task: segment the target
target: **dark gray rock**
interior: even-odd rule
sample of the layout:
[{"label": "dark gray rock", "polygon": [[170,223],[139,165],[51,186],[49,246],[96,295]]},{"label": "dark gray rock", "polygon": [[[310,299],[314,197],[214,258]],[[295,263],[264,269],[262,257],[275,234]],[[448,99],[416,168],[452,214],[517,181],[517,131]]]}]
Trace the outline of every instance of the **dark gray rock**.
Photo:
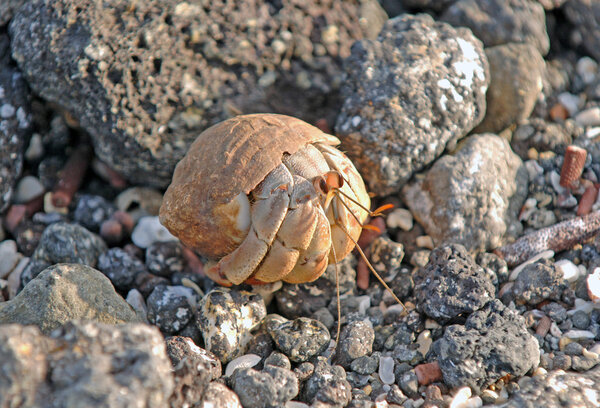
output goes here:
[{"label": "dark gray rock", "polygon": [[541,310],[548,315],[548,317],[554,321],[559,324],[566,320],[568,316],[566,308],[559,303],[555,302],[551,302],[541,306]]},{"label": "dark gray rock", "polygon": [[589,314],[581,310],[580,310],[576,312],[571,316],[571,321],[573,322],[573,326],[578,329],[585,330],[589,327],[590,323],[590,318]]},{"label": "dark gray rock", "polygon": [[470,251],[481,251],[497,247],[503,244],[505,235],[517,235],[522,227],[516,218],[527,193],[528,175],[520,159],[511,150],[507,141],[493,134],[472,135],[455,154],[442,156],[427,172],[424,177],[406,186],[403,190],[403,198],[415,217],[433,239],[436,246],[445,243],[458,243],[463,245]]},{"label": "dark gray rock", "polygon": [[275,343],[276,347],[286,355],[294,362],[304,362],[317,355],[321,354],[327,347],[331,339],[330,334],[324,324],[316,320],[304,317],[290,321],[286,321],[277,325],[272,325],[267,329]]},{"label": "dark gray rock", "polygon": [[545,69],[544,59],[534,45],[527,43],[523,44],[510,43],[484,49],[490,66],[490,83],[486,95],[487,108],[485,118],[473,131],[478,134],[487,132],[498,133],[512,125],[526,120],[532,112],[542,90],[542,80]]},{"label": "dark gray rock", "polygon": [[175,385],[174,390],[170,400],[171,407],[191,406],[202,398],[211,381],[221,376],[221,365],[219,360],[211,353],[196,346],[190,338],[177,336],[166,339],[167,353],[172,362]]},{"label": "dark gray rock", "polygon": [[554,357],[552,359],[552,369],[555,370],[568,370],[571,368],[572,360],[571,356],[559,351],[555,353]]},{"label": "dark gray rock", "polygon": [[514,295],[516,302],[523,304],[525,303],[533,305],[537,304],[546,299],[559,301],[563,292],[567,286],[567,282],[563,279],[563,273],[555,267],[553,262],[549,261],[538,261],[525,267],[518,275],[512,287],[512,292]]},{"label": "dark gray rock", "polygon": [[272,365],[290,370],[291,368],[291,363],[289,358],[285,354],[275,351],[274,350],[264,361],[264,365]]},{"label": "dark gray rock", "polygon": [[547,151],[560,151],[567,145],[571,144],[574,139],[581,135],[583,129],[570,120],[560,123],[549,122],[541,118],[531,118],[516,128],[511,139],[511,146],[516,154],[518,154],[525,161],[528,157],[528,150],[533,147],[540,152]]},{"label": "dark gray rock", "polygon": [[79,407],[87,406],[124,408],[133,406],[166,407],[173,388],[173,377],[171,373],[171,365],[167,357],[162,336],[156,328],[142,324],[110,325],[93,322],[73,322],[53,332],[52,337],[44,337],[36,328],[17,325],[0,325],[0,359],[2,366],[0,386],[0,405],[9,407],[18,401],[20,406],[43,407],[66,406]]},{"label": "dark gray rock", "polygon": [[470,28],[475,36],[481,40],[487,48],[512,42],[517,43],[530,43],[536,47],[543,56],[549,51],[550,43],[546,29],[546,20],[543,6],[536,1],[524,0],[459,0],[453,4],[442,14],[441,19],[455,26],[461,26]]},{"label": "dark gray rock", "polygon": [[35,0],[25,4],[14,17],[10,25],[12,55],[23,69],[32,87],[38,94],[68,111],[93,138],[97,156],[135,183],[164,186],[170,182],[174,166],[200,132],[210,125],[240,113],[272,111],[291,114],[313,121],[322,117],[333,118],[338,108],[337,88],[342,80],[341,59],[347,56],[353,40],[376,35],[386,17],[376,0],[335,3],[304,2],[301,7],[294,1],[284,1],[273,4],[251,0],[211,3],[206,6],[174,0],[142,2],[129,13],[130,2],[121,0],[111,3],[111,7],[98,9],[92,0]]},{"label": "dark gray rock", "polygon": [[521,388],[516,393],[512,394],[507,402],[502,405],[508,408],[526,408],[549,407],[572,407],[581,406],[592,407],[597,404],[597,386],[600,382],[600,367],[585,373],[566,372],[561,370],[552,371],[545,375],[528,378],[524,381],[519,382]]},{"label": "dark gray rock", "polygon": [[419,396],[418,390],[419,386],[418,382],[418,378],[415,371],[411,369],[406,371],[399,376],[397,376],[397,383],[401,391],[405,394],[412,398]]},{"label": "dark gray rock", "polygon": [[475,259],[477,264],[481,266],[487,272],[495,286],[497,287],[507,281],[509,276],[507,263],[504,259],[493,253],[483,252],[477,254]]},{"label": "dark gray rock", "polygon": [[107,277],[100,272],[90,267],[79,264],[58,264],[46,269],[33,280],[12,300],[0,303],[0,324],[15,323],[37,325],[43,333],[49,333],[54,329],[74,319],[84,319],[113,324],[129,322],[138,322],[139,318],[131,307],[114,289]]},{"label": "dark gray rock", "polygon": [[206,349],[216,355],[222,363],[226,363],[244,354],[249,342],[252,338],[251,331],[257,327],[266,315],[266,309],[263,298],[259,295],[244,291],[232,290],[225,288],[215,288],[205,295],[198,305],[197,324],[202,334]]},{"label": "dark gray rock", "polygon": [[97,268],[108,277],[116,288],[120,290],[125,291],[131,288],[135,281],[136,277],[139,273],[146,272],[146,268],[142,262],[125,251],[120,248],[116,247],[110,249],[99,256]]},{"label": "dark gray rock", "polygon": [[419,311],[442,323],[450,320],[462,314],[468,314],[478,310],[495,297],[495,288],[488,274],[478,265],[474,261],[462,245],[449,245],[435,248],[431,254],[429,263],[425,267],[418,270],[414,275],[415,285],[414,291]]},{"label": "dark gray rock", "polygon": [[25,2],[25,0],[5,0],[0,3],[0,27],[8,23],[18,8],[22,6]]},{"label": "dark gray rock", "polygon": [[592,0],[570,0],[562,7],[567,18],[573,25],[573,31],[579,35],[573,37],[578,38],[579,45],[583,46],[587,51],[596,61],[600,60],[600,4]]},{"label": "dark gray rock", "polygon": [[242,405],[237,395],[233,391],[223,384],[219,382],[211,382],[206,390],[199,406],[203,408],[242,408]]},{"label": "dark gray rock", "polygon": [[297,396],[299,390],[297,378],[291,370],[286,369],[274,366],[266,366],[262,372],[249,368],[243,368],[235,370],[231,379],[233,385],[232,388],[240,398],[242,405],[246,408],[274,408],[284,406],[286,402]]},{"label": "dark gray rock", "polygon": [[403,184],[415,173],[436,159],[446,148],[450,148],[480,122],[485,112],[485,93],[488,82],[488,64],[481,44],[470,31],[462,28],[455,29],[444,23],[436,22],[426,14],[413,16],[406,14],[387,21],[376,40],[357,41],[353,46],[351,56],[343,63],[347,76],[342,88],[344,103],[336,124],[336,133],[342,140],[342,147],[353,160],[372,192],[378,195],[385,195],[399,191]]},{"label": "dark gray rock", "polygon": [[[351,390],[351,386],[346,379],[346,373],[342,367],[329,365],[324,357],[317,357],[313,374],[305,383],[301,393],[301,400],[314,406],[327,406],[344,407],[350,402],[352,395]],[[329,405],[318,405],[320,404],[331,404]]]},{"label": "dark gray rock", "polygon": [[54,264],[61,263],[76,263],[94,267],[97,265],[97,261],[100,254],[104,253],[107,249],[106,245],[100,237],[77,224],[71,224],[59,222],[50,225],[44,230],[39,243],[32,256],[30,262],[21,275],[21,283],[23,287],[39,274],[44,269]]},{"label": "dark gray rock", "polygon": [[356,373],[365,375],[374,373],[378,369],[379,365],[379,353],[377,352],[370,356],[363,356],[359,357],[352,361],[350,368]]},{"label": "dark gray rock", "polygon": [[101,196],[88,194],[84,194],[79,196],[73,215],[73,220],[93,232],[99,232],[101,224],[106,220],[108,220],[116,210],[116,206]]},{"label": "dark gray rock", "polygon": [[149,322],[158,326],[163,333],[168,334],[175,334],[184,328],[193,317],[197,302],[198,302],[196,294],[192,289],[182,286],[172,286],[160,285],[155,288],[147,299],[148,314],[147,315]]},{"label": "dark gray rock", "polygon": [[[0,150],[0,214],[4,211],[9,204],[14,191],[14,185],[21,173],[23,165],[23,156],[31,131],[32,120],[28,87],[21,73],[9,65],[7,60],[0,54],[0,146],[3,146]],[[7,4],[3,1],[0,7],[0,26],[2,25],[1,21],[4,17],[2,8]],[[4,35],[0,34],[0,43],[8,38]],[[8,5],[9,10],[13,2],[9,0]]]},{"label": "dark gray rock", "polygon": [[476,390],[481,390],[507,374],[518,377],[537,367],[540,357],[537,341],[528,332],[523,318],[513,311],[504,306],[499,300],[492,300],[484,308],[470,315],[464,326],[454,325],[447,328],[442,338],[433,343],[432,349],[437,357],[445,382],[449,387],[469,386]]},{"label": "dark gray rock", "polygon": [[184,262],[181,244],[177,241],[171,241],[169,242],[156,242],[146,249],[146,255],[145,260],[148,270],[152,273],[159,276],[169,277],[174,274],[183,272],[184,267]]},{"label": "dark gray rock", "polygon": [[375,336],[373,328],[370,324],[364,321],[354,321],[344,326],[341,332],[339,341],[336,350],[335,362],[347,368],[349,368],[353,360],[371,353]]}]

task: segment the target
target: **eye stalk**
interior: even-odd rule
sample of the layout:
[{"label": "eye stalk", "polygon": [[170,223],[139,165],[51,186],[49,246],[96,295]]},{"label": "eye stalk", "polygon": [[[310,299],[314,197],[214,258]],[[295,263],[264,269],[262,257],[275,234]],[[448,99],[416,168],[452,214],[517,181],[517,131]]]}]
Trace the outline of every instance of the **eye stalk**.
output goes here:
[{"label": "eye stalk", "polygon": [[313,180],[313,184],[316,190],[322,194],[327,195],[333,190],[341,188],[344,184],[344,180],[338,171],[330,171],[318,177]]}]

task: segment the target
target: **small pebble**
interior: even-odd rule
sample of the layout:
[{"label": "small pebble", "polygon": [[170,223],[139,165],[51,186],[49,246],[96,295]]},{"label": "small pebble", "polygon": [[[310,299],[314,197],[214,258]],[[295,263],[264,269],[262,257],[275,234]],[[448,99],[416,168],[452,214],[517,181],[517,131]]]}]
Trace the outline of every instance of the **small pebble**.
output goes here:
[{"label": "small pebble", "polygon": [[387,357],[380,357],[379,362],[379,377],[384,384],[392,384],[395,382],[394,369],[394,362],[393,358],[385,356]]},{"label": "small pebble", "polygon": [[433,249],[435,246],[432,237],[428,235],[424,235],[426,236],[418,236],[415,241],[417,246],[421,248]]},{"label": "small pebble", "polygon": [[449,408],[458,408],[463,406],[462,404],[466,403],[469,398],[471,397],[472,393],[471,389],[468,387],[462,387],[457,391],[452,400],[449,406]]},{"label": "small pebble", "polygon": [[595,303],[600,303],[600,268],[595,268],[592,274],[588,275],[586,280],[588,295],[591,301]]},{"label": "small pebble", "polygon": [[156,242],[162,242],[177,241],[177,238],[172,235],[159,221],[158,216],[145,216],[140,219],[134,229],[131,238],[134,244],[139,247],[144,249],[149,247]]},{"label": "small pebble", "polygon": [[600,126],[598,127],[590,127],[586,130],[585,135],[586,138],[591,139],[595,138],[600,135]]},{"label": "small pebble", "polygon": [[584,84],[588,85],[592,83],[595,79],[598,72],[598,63],[589,57],[586,56],[579,59],[576,64],[576,71],[582,80]]},{"label": "small pebble", "polygon": [[44,152],[44,148],[42,140],[42,136],[38,133],[34,133],[31,138],[28,146],[24,154],[26,159],[30,162],[35,161],[42,158]]},{"label": "small pebble", "polygon": [[225,376],[229,377],[233,374],[236,369],[241,368],[251,368],[257,365],[260,361],[261,357],[255,354],[247,354],[236,358],[229,362],[226,367],[225,372]]},{"label": "small pebble", "polygon": [[574,118],[575,122],[581,126],[600,126],[600,107],[594,107],[579,112]]},{"label": "small pebble", "polygon": [[571,321],[573,322],[573,326],[578,329],[584,330],[588,328],[590,323],[590,315],[582,311],[576,311],[571,317]]},{"label": "small pebble", "polygon": [[596,335],[592,332],[587,330],[570,330],[565,333],[564,332],[564,337],[571,339],[577,340],[582,339],[594,339]]},{"label": "small pebble", "polygon": [[17,249],[17,243],[13,240],[7,240],[0,242],[0,279],[4,279],[10,274],[17,264],[22,257],[22,254],[19,253]]},{"label": "small pebble", "polygon": [[18,182],[13,198],[13,202],[20,204],[26,203],[37,197],[41,196],[45,191],[44,187],[40,181],[36,177],[32,176],[25,176]]},{"label": "small pebble", "polygon": [[554,257],[554,251],[550,250],[546,250],[532,257],[514,268],[509,277],[509,281],[514,281],[522,270],[528,265],[542,259],[548,259]]},{"label": "small pebble", "polygon": [[145,301],[141,293],[136,289],[131,289],[128,293],[126,297],[127,302],[137,313],[147,324],[147,309]]},{"label": "small pebble", "polygon": [[565,259],[555,262],[555,267],[563,273],[563,278],[571,283],[577,281],[580,272],[578,267],[572,261]]},{"label": "small pebble", "polygon": [[289,401],[285,404],[285,408],[310,408],[310,406],[304,403],[296,401]]},{"label": "small pebble", "polygon": [[558,102],[566,108],[572,118],[579,110],[583,102],[580,97],[568,92],[563,92],[558,95]]},{"label": "small pebble", "polygon": [[422,356],[425,356],[429,350],[433,342],[430,330],[423,330],[418,336],[416,341],[419,346],[417,350]]},{"label": "small pebble", "polygon": [[386,219],[386,223],[389,228],[399,228],[405,231],[410,231],[413,227],[414,222],[412,213],[408,209],[402,208],[396,208],[387,215]]},{"label": "small pebble", "polygon": [[422,364],[417,365],[414,370],[418,379],[418,383],[421,385],[428,385],[434,382],[440,381],[442,378],[442,373],[439,365],[437,361],[434,362]]}]

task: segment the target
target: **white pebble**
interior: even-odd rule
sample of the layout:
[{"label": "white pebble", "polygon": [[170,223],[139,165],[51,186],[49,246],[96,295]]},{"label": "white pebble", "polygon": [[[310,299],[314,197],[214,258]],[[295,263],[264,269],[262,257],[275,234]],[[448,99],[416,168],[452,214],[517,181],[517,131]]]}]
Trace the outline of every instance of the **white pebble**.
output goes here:
[{"label": "white pebble", "polygon": [[586,56],[579,59],[576,64],[576,71],[586,85],[592,83],[596,77],[598,70],[598,63],[589,57]]},{"label": "white pebble", "polygon": [[559,94],[557,98],[560,104],[566,108],[570,116],[574,116],[578,112],[582,105],[583,101],[580,97],[573,94],[566,92],[564,92]]},{"label": "white pebble", "polygon": [[134,229],[131,238],[134,244],[140,248],[147,248],[156,242],[161,242],[176,241],[177,239],[159,222],[159,218],[156,216],[147,216],[141,218]]},{"label": "white pebble", "polygon": [[381,381],[385,384],[392,384],[395,382],[394,367],[395,364],[393,358],[388,356],[382,356],[379,360],[379,376]]},{"label": "white pebble", "polygon": [[586,280],[588,295],[590,299],[595,303],[600,303],[600,268],[595,268],[592,274],[589,275]]},{"label": "white pebble", "polygon": [[4,104],[0,106],[0,117],[4,119],[7,119],[12,117],[15,113],[16,112],[15,107],[9,104]]},{"label": "white pebble", "polygon": [[13,240],[5,240],[0,243],[0,279],[5,279],[15,267],[23,255],[18,252],[16,242]]},{"label": "white pebble", "polygon": [[600,354],[600,342],[597,343],[593,345],[588,351],[596,354]]},{"label": "white pebble", "polygon": [[358,300],[358,311],[361,315],[365,315],[368,308],[369,309],[371,305],[371,300],[370,296],[366,295],[362,296],[360,296],[355,299]]},{"label": "white pebble", "polygon": [[241,368],[250,368],[255,366],[261,361],[261,357],[255,354],[247,354],[234,359],[227,364],[225,372],[225,376],[228,377],[232,375],[236,369]]},{"label": "white pebble", "polygon": [[468,387],[461,387],[457,392],[453,398],[449,406],[449,408],[458,408],[460,407],[471,397],[472,393],[470,388]]},{"label": "white pebble", "polygon": [[543,175],[544,171],[543,167],[535,160],[528,160],[524,163],[528,173],[529,179],[531,181],[535,180],[539,176]]},{"label": "white pebble", "polygon": [[9,300],[14,298],[17,294],[17,292],[20,286],[21,280],[21,274],[29,262],[30,258],[26,257],[23,257],[12,271],[8,276],[7,280],[8,284],[8,294]]},{"label": "white pebble", "polygon": [[429,350],[432,344],[431,330],[424,330],[418,336],[416,341],[418,345],[419,345],[418,350],[421,354],[421,355],[425,356]]},{"label": "white pebble", "polygon": [[128,293],[126,299],[127,303],[131,306],[144,321],[146,323],[148,323],[147,318],[147,308],[142,294],[136,289],[131,289]]},{"label": "white pebble", "polygon": [[532,257],[526,261],[514,268],[509,278],[510,281],[514,281],[522,270],[528,265],[533,263],[541,259],[548,259],[554,257],[554,251],[550,250],[546,250]]},{"label": "white pebble", "polygon": [[532,197],[527,199],[521,208],[521,210],[519,216],[519,221],[522,221],[527,219],[535,210],[537,205],[537,200]]},{"label": "white pebble", "polygon": [[596,127],[591,127],[586,130],[585,135],[586,138],[592,139],[600,135],[600,126]]},{"label": "white pebble", "polygon": [[410,231],[413,227],[414,222],[412,213],[408,210],[404,208],[396,208],[387,215],[386,219],[386,223],[389,228],[399,228],[405,231]]},{"label": "white pebble", "polygon": [[571,261],[566,259],[562,259],[555,263],[556,268],[561,272],[565,280],[571,283],[576,282],[579,276],[580,272],[579,268]]},{"label": "white pebble", "polygon": [[32,176],[24,176],[18,183],[15,191],[14,198],[14,203],[26,203],[44,193],[44,188],[40,181],[36,177]]},{"label": "white pebble", "polygon": [[68,207],[56,207],[52,202],[52,192],[47,192],[44,196],[44,202],[43,206],[44,208],[44,212],[49,213],[53,213],[68,214]]},{"label": "white pebble", "polygon": [[587,330],[570,330],[565,333],[564,332],[564,337],[571,339],[594,339],[596,335],[592,332]]},{"label": "white pebble", "polygon": [[600,126],[600,107],[594,107],[582,111],[577,114],[574,119],[575,119],[576,123],[582,126]]},{"label": "white pebble", "polygon": [[587,358],[596,359],[599,357],[599,354],[596,352],[591,351],[585,348],[583,348],[582,351],[582,355]]},{"label": "white pebble", "polygon": [[418,236],[415,241],[417,246],[421,248],[433,249],[435,246],[432,237],[428,235],[423,235],[425,236]]}]

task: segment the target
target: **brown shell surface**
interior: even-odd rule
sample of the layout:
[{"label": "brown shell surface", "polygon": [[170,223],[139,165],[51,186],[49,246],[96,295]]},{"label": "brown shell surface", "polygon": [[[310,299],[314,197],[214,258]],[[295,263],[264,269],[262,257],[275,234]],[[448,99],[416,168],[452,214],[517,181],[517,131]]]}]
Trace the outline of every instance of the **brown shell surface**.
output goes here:
[{"label": "brown shell surface", "polygon": [[240,193],[248,194],[276,167],[281,164],[284,154],[293,154],[305,145],[318,142],[334,146],[339,144],[339,139],[324,133],[319,129],[300,120],[289,116],[273,114],[253,114],[235,117],[215,125],[203,131],[192,144],[183,159],[177,164],[172,181],[164,196],[160,212],[160,221],[164,225],[187,246],[210,258],[217,259],[231,252],[240,243],[234,241],[224,232],[225,228],[215,209],[230,202]]}]

